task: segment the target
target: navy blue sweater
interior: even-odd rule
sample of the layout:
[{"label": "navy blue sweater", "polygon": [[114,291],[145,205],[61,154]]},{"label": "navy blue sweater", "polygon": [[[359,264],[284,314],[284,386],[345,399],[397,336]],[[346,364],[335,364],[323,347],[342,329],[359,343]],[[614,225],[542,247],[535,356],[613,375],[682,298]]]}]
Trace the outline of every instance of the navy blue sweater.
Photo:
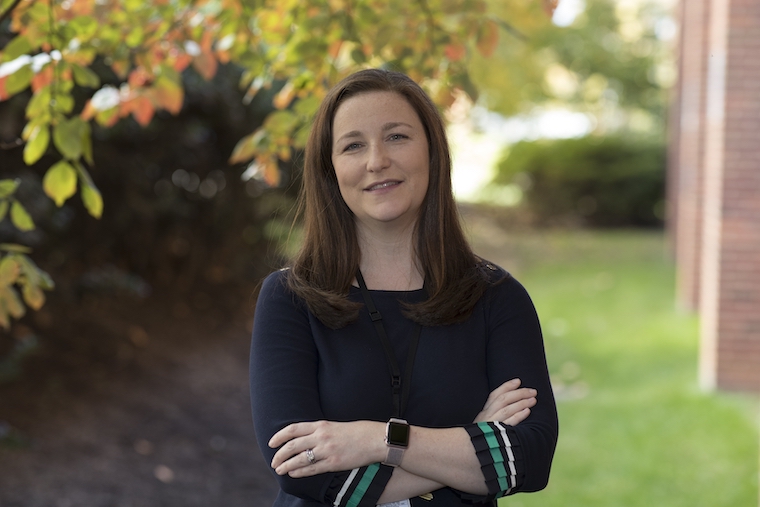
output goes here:
[{"label": "navy blue sweater", "polygon": [[[518,282],[500,268],[492,268],[493,281],[467,321],[460,324],[423,328],[415,361],[408,406],[404,416],[412,425],[431,427],[469,426],[482,408],[491,390],[513,378],[521,378],[523,386],[537,389],[537,403],[526,420],[508,431],[518,482],[508,493],[540,490],[546,486],[558,433],[557,413],[549,379],[538,318],[528,294]],[[260,291],[254,320],[250,374],[253,417],[257,439],[265,458],[270,461],[276,450],[266,446],[272,435],[290,423],[317,420],[347,421],[364,420],[386,421],[394,415],[389,373],[382,345],[366,309],[361,311],[358,320],[337,331],[324,326],[286,286],[287,269],[268,275]],[[374,506],[394,469],[377,464],[350,471],[328,473],[302,479],[276,476],[281,490],[274,506]],[[399,301],[418,302],[425,296],[422,291],[370,291],[381,315],[403,373],[413,323],[402,315]],[[467,505],[473,502],[495,505],[494,496],[478,498],[446,488],[433,492],[433,500],[412,499],[412,506],[442,507]],[[359,288],[351,288],[349,299],[363,303]]]}]

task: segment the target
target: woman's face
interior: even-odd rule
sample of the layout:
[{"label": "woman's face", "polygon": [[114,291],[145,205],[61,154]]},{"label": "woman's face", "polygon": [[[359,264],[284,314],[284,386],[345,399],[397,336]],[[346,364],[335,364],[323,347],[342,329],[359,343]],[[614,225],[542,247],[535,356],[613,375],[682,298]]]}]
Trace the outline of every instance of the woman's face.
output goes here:
[{"label": "woman's face", "polygon": [[359,225],[374,227],[384,224],[400,225],[404,226],[414,224],[427,191],[429,178],[429,156],[428,143],[424,128],[415,110],[402,96],[392,92],[368,92],[348,98],[338,107],[333,120],[332,161],[342,197],[354,214]]}]

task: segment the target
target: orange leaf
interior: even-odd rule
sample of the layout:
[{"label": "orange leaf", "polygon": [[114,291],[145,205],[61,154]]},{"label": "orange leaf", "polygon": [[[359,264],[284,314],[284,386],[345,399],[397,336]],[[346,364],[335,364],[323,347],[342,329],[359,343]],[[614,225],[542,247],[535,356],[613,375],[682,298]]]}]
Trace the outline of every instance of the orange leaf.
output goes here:
[{"label": "orange leaf", "polygon": [[447,58],[452,61],[456,61],[460,60],[465,57],[466,53],[466,49],[463,44],[456,43],[454,44],[450,44],[445,47],[444,52]]},{"label": "orange leaf", "polygon": [[547,15],[551,17],[558,6],[559,0],[543,0],[543,8]]},{"label": "orange leaf", "polygon": [[221,51],[217,50],[216,55],[217,58],[220,63],[226,64],[230,62],[231,58],[229,51]]},{"label": "orange leaf", "polygon": [[269,186],[274,187],[278,186],[280,182],[280,172],[277,164],[273,159],[268,159],[263,165],[263,174],[264,180]]},{"label": "orange leaf", "polygon": [[292,82],[288,82],[276,95],[273,100],[273,105],[278,109],[284,109],[288,107],[292,101],[295,95],[293,86]]},{"label": "orange leaf", "polygon": [[211,80],[217,71],[217,61],[213,54],[209,51],[204,50],[193,59],[193,66],[205,80]]},{"label": "orange leaf", "polygon": [[128,61],[117,60],[112,63],[111,67],[118,77],[124,79],[127,75],[130,65]]},{"label": "orange leaf", "polygon": [[144,67],[141,66],[136,68],[130,72],[128,80],[129,85],[134,88],[144,86],[147,82],[151,80],[151,76]]},{"label": "orange leaf", "polygon": [[455,102],[456,98],[454,94],[452,89],[447,86],[442,86],[435,95],[435,99],[436,103],[446,108],[451,106]]},{"label": "orange leaf", "polygon": [[96,108],[92,105],[92,101],[88,100],[85,106],[80,114],[80,116],[83,120],[88,121],[95,116],[97,112]]},{"label": "orange leaf", "polygon": [[479,28],[477,36],[477,48],[484,57],[490,57],[493,53],[497,46],[499,37],[498,26],[494,20],[486,20]]},{"label": "orange leaf", "polygon": [[141,126],[146,127],[150,122],[155,112],[155,108],[149,99],[143,96],[139,96],[132,100],[132,114],[135,119]]},{"label": "orange leaf", "polygon": [[181,53],[176,57],[172,66],[178,72],[182,72],[193,60],[192,56],[185,53]]},{"label": "orange leaf", "polygon": [[9,96],[5,89],[5,81],[7,76],[2,76],[4,77],[0,77],[0,101],[6,100]]},{"label": "orange leaf", "polygon": [[202,52],[211,52],[213,40],[212,36],[213,34],[211,30],[206,30],[203,34],[200,45]]},{"label": "orange leaf", "polygon": [[32,78],[31,85],[33,92],[36,92],[40,89],[49,85],[53,81],[54,77],[53,65],[46,65],[43,69]]},{"label": "orange leaf", "polygon": [[343,40],[336,40],[331,43],[328,48],[328,55],[333,59],[337,58],[343,43]]}]

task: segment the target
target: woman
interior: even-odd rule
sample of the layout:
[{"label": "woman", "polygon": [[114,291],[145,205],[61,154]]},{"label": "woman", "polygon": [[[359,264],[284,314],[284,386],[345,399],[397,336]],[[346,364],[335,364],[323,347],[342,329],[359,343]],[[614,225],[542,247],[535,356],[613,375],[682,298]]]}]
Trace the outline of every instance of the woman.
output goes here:
[{"label": "woman", "polygon": [[300,207],[305,229],[304,244],[289,268],[271,274],[263,283],[256,308],[251,355],[251,393],[256,434],[263,453],[270,461],[281,488],[274,506],[423,506],[495,505],[495,498],[520,491],[535,491],[545,487],[556,442],[558,425],[538,321],[528,294],[507,272],[475,256],[463,236],[451,190],[450,157],[443,123],[434,104],[418,85],[400,73],[367,69],[347,77],[328,94],[316,116],[306,150]]}]

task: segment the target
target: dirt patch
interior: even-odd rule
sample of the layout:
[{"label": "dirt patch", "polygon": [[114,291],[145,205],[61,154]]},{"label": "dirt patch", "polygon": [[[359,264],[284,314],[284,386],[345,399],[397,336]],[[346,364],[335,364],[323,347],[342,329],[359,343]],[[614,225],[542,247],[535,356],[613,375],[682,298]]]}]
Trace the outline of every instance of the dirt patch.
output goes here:
[{"label": "dirt patch", "polygon": [[4,421],[0,451],[0,507],[259,506],[271,505],[278,487],[260,455],[254,439],[248,394],[248,359],[250,316],[241,311],[232,315],[210,312],[195,312],[155,295],[145,300],[114,297],[94,297],[71,304],[53,298],[40,315],[34,331],[40,343],[39,351],[24,362],[22,374],[12,382],[0,385],[0,421]]}]

